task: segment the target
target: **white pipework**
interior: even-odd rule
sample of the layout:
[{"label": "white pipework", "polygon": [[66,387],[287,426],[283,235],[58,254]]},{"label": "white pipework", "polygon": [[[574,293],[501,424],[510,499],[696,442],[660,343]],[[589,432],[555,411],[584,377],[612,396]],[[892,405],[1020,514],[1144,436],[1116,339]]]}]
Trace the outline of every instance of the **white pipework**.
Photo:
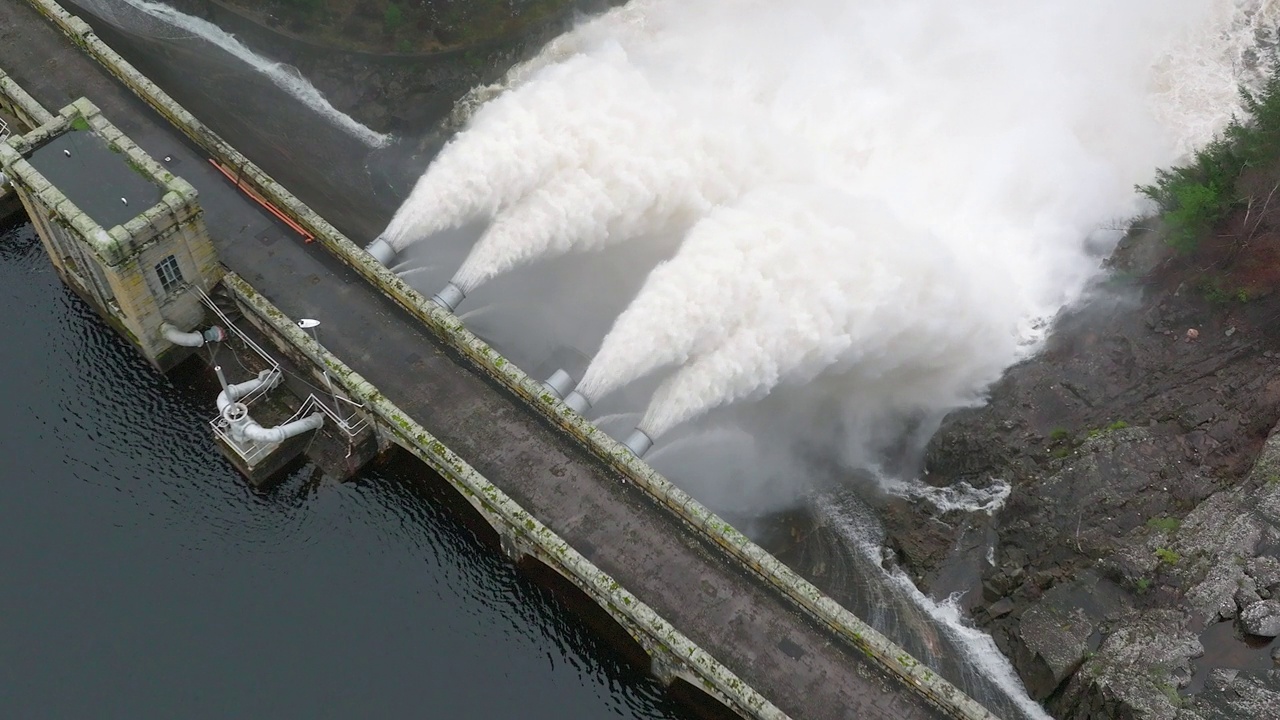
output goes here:
[{"label": "white pipework", "polygon": [[366,251],[370,254],[381,264],[385,266],[390,267],[396,255],[396,251],[383,236],[379,236],[366,247]]},{"label": "white pipework", "polygon": [[236,384],[226,384],[219,366],[217,372],[224,388],[217,397],[217,405],[220,413],[229,426],[231,437],[237,442],[254,441],[264,443],[277,443],[309,431],[319,429],[324,423],[324,414],[318,411],[304,418],[271,428],[264,428],[249,415],[247,406],[237,401],[260,388],[270,389],[276,386],[283,376],[275,370],[262,370],[255,379]]},{"label": "white pipework", "polygon": [[561,368],[556,370],[543,384],[545,388],[559,399],[564,399],[567,393],[574,382],[573,378],[568,372]]},{"label": "white pipework", "polygon": [[564,397],[564,401],[567,406],[579,414],[584,414],[592,405],[592,401],[585,395],[575,389]]},{"label": "white pipework", "polygon": [[623,444],[634,454],[639,458],[643,456],[648,450],[652,448],[654,441],[649,435],[639,428],[635,428],[632,433]]},{"label": "white pipework", "polygon": [[226,339],[226,332],[221,327],[214,325],[203,331],[183,332],[166,321],[161,326],[160,330],[163,337],[172,344],[185,347],[201,347],[208,342],[220,342]]},{"label": "white pipework", "polygon": [[240,403],[232,403],[223,413],[223,417],[229,421],[232,438],[241,442],[248,440],[265,443],[278,443],[306,432],[319,429],[324,424],[324,413],[316,412],[304,418],[271,428],[264,428],[249,416],[246,407]]},{"label": "white pipework", "polygon": [[261,388],[268,390],[274,388],[280,381],[282,377],[280,373],[272,369],[260,371],[256,378],[237,384],[226,384],[220,366],[214,368],[224,388],[217,397],[217,408],[221,414],[226,407],[234,403],[238,403],[240,399]]},{"label": "white pipework", "polygon": [[465,297],[464,291],[452,282],[448,282],[444,288],[433,296],[432,300],[440,306],[452,312],[454,312],[459,304]]}]

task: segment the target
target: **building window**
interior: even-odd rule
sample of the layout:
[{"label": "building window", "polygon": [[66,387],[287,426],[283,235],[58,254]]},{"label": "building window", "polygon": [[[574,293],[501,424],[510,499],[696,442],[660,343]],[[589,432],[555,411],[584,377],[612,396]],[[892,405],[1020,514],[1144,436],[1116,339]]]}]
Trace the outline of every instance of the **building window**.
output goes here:
[{"label": "building window", "polygon": [[179,287],[184,281],[181,271],[174,255],[168,256],[155,266],[155,270],[165,294],[169,294]]}]

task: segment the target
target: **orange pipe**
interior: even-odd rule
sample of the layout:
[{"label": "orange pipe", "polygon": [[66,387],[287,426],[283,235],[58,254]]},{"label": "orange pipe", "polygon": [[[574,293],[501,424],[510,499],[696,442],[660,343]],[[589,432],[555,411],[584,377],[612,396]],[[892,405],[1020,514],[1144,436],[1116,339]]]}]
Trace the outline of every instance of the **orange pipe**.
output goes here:
[{"label": "orange pipe", "polygon": [[314,235],[308,231],[293,219],[289,217],[244,181],[230,172],[226,167],[213,158],[209,158],[209,162],[234,184],[239,189],[303,237],[306,243],[314,242]]}]

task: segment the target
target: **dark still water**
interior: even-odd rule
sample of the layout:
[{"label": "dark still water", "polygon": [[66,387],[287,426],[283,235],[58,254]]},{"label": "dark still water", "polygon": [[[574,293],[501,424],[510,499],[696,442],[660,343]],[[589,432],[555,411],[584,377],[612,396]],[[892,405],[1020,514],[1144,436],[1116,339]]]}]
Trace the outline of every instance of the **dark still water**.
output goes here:
[{"label": "dark still water", "polygon": [[391,461],[347,484],[335,484],[303,466],[268,493],[251,490],[214,448],[207,429],[214,396],[205,373],[180,370],[169,378],[158,375],[58,280],[29,224],[0,229],[0,500],[0,718],[392,717],[453,718],[676,718],[689,714],[543,587],[528,580],[444,507],[452,500],[423,467],[402,459]]}]

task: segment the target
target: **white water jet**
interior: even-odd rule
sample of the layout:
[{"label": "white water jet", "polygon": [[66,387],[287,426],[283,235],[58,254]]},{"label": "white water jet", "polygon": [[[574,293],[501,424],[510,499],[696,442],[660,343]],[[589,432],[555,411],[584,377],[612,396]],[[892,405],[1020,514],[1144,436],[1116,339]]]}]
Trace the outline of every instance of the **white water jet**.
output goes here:
[{"label": "white water jet", "polygon": [[[1012,298],[1004,286],[974,281],[982,275],[971,265],[972,256],[953,252],[931,235],[906,227],[880,203],[801,186],[760,191],[744,198],[737,208],[708,218],[711,233],[724,238],[731,252],[720,252],[717,264],[701,263],[680,253],[668,264],[692,271],[695,285],[704,285],[730,302],[723,312],[680,306],[665,315],[650,313],[620,317],[598,358],[615,344],[634,349],[642,342],[627,320],[683,318],[671,326],[684,332],[696,325],[694,344],[706,347],[659,387],[640,427],[653,437],[720,404],[764,395],[782,381],[803,383],[835,365],[844,366],[865,397],[869,389],[882,389],[901,405],[915,407],[935,403],[953,406],[973,401],[975,390],[996,379],[1015,350],[1016,318],[1007,318],[1003,324],[972,316],[947,316],[947,308],[1007,306]],[[647,284],[636,302],[660,291]]]},{"label": "white water jet", "polygon": [[[421,179],[384,234],[397,248],[478,216],[493,221],[454,280],[465,289],[538,257],[689,228],[688,249],[657,271],[603,342],[581,388],[595,399],[666,365],[680,365],[646,412],[645,429],[658,434],[711,408],[834,372],[858,384],[876,383],[876,411],[939,411],[975,401],[1001,370],[1036,348],[1056,311],[1076,298],[1100,266],[1095,254],[1143,206],[1133,187],[1213,136],[1238,106],[1237,85],[1251,78],[1249,51],[1275,29],[1275,0],[1135,0],[1120,6],[1099,0],[1041,2],[912,0],[852,4],[835,0],[729,4],[707,0],[635,0],[572,31],[473,99],[488,97]],[[864,220],[831,211],[831,196],[844,203],[887,208],[886,235],[867,233]],[[735,211],[754,221],[726,229],[725,215]],[[797,202],[763,202],[779,194]],[[708,238],[732,230],[738,237]]]},{"label": "white water jet", "polygon": [[[785,143],[789,156],[808,169],[801,203],[759,201],[782,178],[795,178],[794,169],[756,175],[757,186],[727,206],[753,216],[753,222],[704,230],[740,234],[723,242],[723,256],[683,251],[657,271],[606,338],[583,383],[588,396],[604,394],[666,364],[684,364],[657,392],[641,426],[654,437],[716,405],[764,395],[782,382],[803,383],[824,372],[840,372],[857,384],[878,384],[886,407],[945,408],[971,403],[1003,369],[1037,347],[1050,317],[1079,294],[1100,265],[1085,243],[1092,233],[1140,210],[1134,187],[1212,136],[1230,116],[1238,83],[1250,79],[1244,53],[1276,19],[1276,4],[1196,0],[1128,3],[944,3],[927,0],[846,8],[815,0],[772,10],[782,35],[799,24],[811,33],[804,48],[739,68],[726,89],[703,86],[748,123],[760,123],[762,142]],[[881,236],[859,231],[860,218],[826,220],[834,233],[814,232],[813,218],[832,213],[820,207],[831,194],[878,201],[896,217]],[[752,302],[672,303],[675,276],[696,294],[699,284]],[[723,209],[711,212],[701,223],[722,225]],[[793,258],[756,250],[782,244]]]},{"label": "white water jet", "polygon": [[[317,88],[299,74],[295,67],[270,60],[255,53],[232,35],[206,20],[188,15],[166,5],[146,0],[73,0],[114,25],[123,29],[137,29],[139,20],[161,24],[207,41],[242,61],[271,80],[275,85],[311,108],[341,129],[371,147],[381,147],[389,141],[389,136],[375,132],[334,107]],[[179,39],[181,35],[170,35],[168,39]],[[124,19],[123,14],[131,15],[130,19]]]},{"label": "white water jet", "polygon": [[[625,106],[624,92],[642,92],[644,84],[636,82],[623,63],[600,62],[586,56],[569,58],[564,64],[553,66],[477,112],[467,129],[457,135],[438,155],[382,234],[397,252],[420,239],[479,217],[490,217],[561,172],[582,165],[583,156],[593,151],[592,138],[606,139],[615,132],[624,142],[628,126],[619,109]],[[565,112],[568,88],[592,97],[592,103],[576,112]]]},{"label": "white water jet", "polygon": [[428,272],[435,269],[435,265],[427,264],[429,265],[422,265],[406,269],[400,270],[394,268],[391,270],[403,280],[412,276]]}]

